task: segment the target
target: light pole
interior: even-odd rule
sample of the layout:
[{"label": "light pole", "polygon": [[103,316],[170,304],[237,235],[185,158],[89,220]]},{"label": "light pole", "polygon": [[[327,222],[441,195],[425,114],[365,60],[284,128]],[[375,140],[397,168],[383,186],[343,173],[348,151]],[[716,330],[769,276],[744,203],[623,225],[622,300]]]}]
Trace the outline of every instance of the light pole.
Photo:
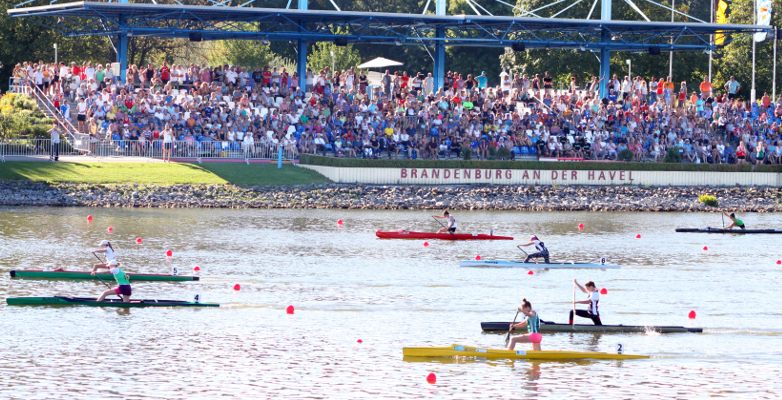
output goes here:
[{"label": "light pole", "polygon": [[336,71],[335,70],[335,52],[331,50],[330,54],[332,58],[332,81],[331,80],[332,89],[333,91],[333,84]]},{"label": "light pole", "polygon": [[[669,53],[669,77],[671,78],[671,82],[673,81],[672,77],[673,73],[672,72],[673,54],[673,50],[671,49]],[[674,15],[675,5],[675,0],[672,0],[671,11],[671,21],[673,24],[675,13]],[[670,42],[672,47],[674,38],[672,34]]]},{"label": "light pole", "polygon": [[627,59],[626,62],[628,65],[628,75],[631,82],[632,82],[633,78],[632,79],[631,66],[631,60],[629,59]]},{"label": "light pole", "polygon": [[54,62],[56,66],[58,63],[58,47],[57,43],[55,43],[53,44],[54,50]]}]

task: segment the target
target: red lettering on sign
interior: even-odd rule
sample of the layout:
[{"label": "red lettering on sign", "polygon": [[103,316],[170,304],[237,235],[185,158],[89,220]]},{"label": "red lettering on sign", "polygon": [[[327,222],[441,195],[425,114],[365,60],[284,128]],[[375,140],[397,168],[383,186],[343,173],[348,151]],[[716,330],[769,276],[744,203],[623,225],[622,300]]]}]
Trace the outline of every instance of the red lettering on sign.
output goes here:
[{"label": "red lettering on sign", "polygon": [[412,168],[411,171],[411,178],[417,178],[417,168]]},{"label": "red lettering on sign", "polygon": [[[463,170],[463,172],[462,170],[464,179],[471,179],[471,171],[467,169]],[[458,177],[457,178],[458,180]]]},{"label": "red lettering on sign", "polygon": [[528,170],[524,170],[523,176],[522,179],[529,179],[529,175]]},{"label": "red lettering on sign", "polygon": [[632,181],[633,181],[632,172],[634,171],[629,171],[629,180]]},{"label": "red lettering on sign", "polygon": [[406,168],[402,168],[401,171],[401,178],[407,178],[407,170]]},{"label": "red lettering on sign", "polygon": [[557,180],[558,178],[558,171],[553,171],[552,169],[551,174],[551,179],[553,180]]},{"label": "red lettering on sign", "polygon": [[625,171],[620,171],[620,180],[624,181],[625,179]]},{"label": "red lettering on sign", "polygon": [[498,169],[497,171],[496,169],[495,175],[495,179],[501,179],[502,177],[502,171]]},{"label": "red lettering on sign", "polygon": [[439,180],[440,170],[438,169],[432,169],[432,170],[431,174],[432,178],[438,178]]},{"label": "red lettering on sign", "polygon": [[481,179],[481,170],[475,170],[475,179]]},{"label": "red lettering on sign", "polygon": [[577,180],[577,171],[571,171],[571,180]]},{"label": "red lettering on sign", "polygon": [[451,170],[449,169],[445,169],[443,172],[443,178],[446,179],[450,179],[451,174]]},{"label": "red lettering on sign", "polygon": [[612,172],[609,172],[610,179],[613,181],[616,175],[616,172],[614,171],[610,171]]},{"label": "red lettering on sign", "polygon": [[507,170],[506,169],[505,174],[506,179],[510,180],[512,178],[512,174],[511,170]]},{"label": "red lettering on sign", "polygon": [[540,179],[540,171],[539,171],[535,170],[537,171],[533,171],[533,179]]},{"label": "red lettering on sign", "polygon": [[491,179],[492,177],[492,175],[491,170],[485,170],[484,173],[484,179]]},{"label": "red lettering on sign", "polygon": [[598,180],[605,180],[605,176],[604,171],[601,171],[599,175]]},{"label": "red lettering on sign", "polygon": [[563,180],[567,180],[567,171],[565,170],[564,169],[561,173],[561,179]]},{"label": "red lettering on sign", "polygon": [[588,179],[590,180],[594,180],[595,176],[595,171],[589,171],[588,174]]},{"label": "red lettering on sign", "polygon": [[421,173],[421,178],[428,178],[428,174],[426,169],[423,169]]}]

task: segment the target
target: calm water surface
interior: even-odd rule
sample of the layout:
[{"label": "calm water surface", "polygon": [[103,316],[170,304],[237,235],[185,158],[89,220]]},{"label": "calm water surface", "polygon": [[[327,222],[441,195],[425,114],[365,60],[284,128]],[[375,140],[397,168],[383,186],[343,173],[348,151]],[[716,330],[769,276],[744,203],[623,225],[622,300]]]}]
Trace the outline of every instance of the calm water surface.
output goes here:
[{"label": "calm water surface", "polygon": [[[164,210],[1,208],[0,219],[0,399],[113,398],[465,398],[626,398],[630,399],[773,398],[782,397],[782,314],[780,310],[781,238],[773,235],[676,234],[674,227],[722,226],[720,214],[465,212],[455,214],[462,232],[508,234],[522,239],[534,232],[543,238],[556,260],[596,261],[603,257],[622,266],[621,270],[550,270],[528,275],[526,269],[459,268],[458,260],[516,257],[519,253],[510,242],[459,242],[429,241],[377,240],[374,230],[433,230],[438,227],[427,212],[315,210]],[[481,333],[479,322],[511,320],[522,297],[529,299],[543,319],[564,322],[572,304],[572,279],[593,280],[610,291],[600,301],[604,324],[702,326],[703,334],[545,334],[543,348],[611,352],[622,342],[630,353],[653,355],[652,360],[575,362],[490,361],[475,359],[402,359],[403,346],[463,344],[502,348],[504,336]],[[170,273],[172,266],[189,272],[198,264],[203,281],[186,283],[139,283],[132,285],[135,298],[191,300],[195,294],[222,307],[209,309],[106,309],[86,307],[24,307],[4,305],[6,297],[55,295],[98,296],[103,286],[93,282],[9,279],[8,270],[30,268],[87,269],[95,260],[89,252],[104,237],[111,240],[128,272]],[[781,214],[747,214],[743,218],[750,228],[782,227]],[[437,384],[428,384],[424,377],[431,372],[438,374]],[[294,316],[283,311],[289,303],[297,307]],[[174,259],[165,260],[165,249],[173,249]],[[699,314],[695,321],[686,318],[691,309]]]}]

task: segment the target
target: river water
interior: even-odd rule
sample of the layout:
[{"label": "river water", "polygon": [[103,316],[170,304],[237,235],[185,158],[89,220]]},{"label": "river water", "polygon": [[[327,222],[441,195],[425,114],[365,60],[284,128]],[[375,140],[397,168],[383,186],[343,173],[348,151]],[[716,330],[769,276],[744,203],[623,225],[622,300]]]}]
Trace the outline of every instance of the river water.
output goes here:
[{"label": "river water", "polygon": [[[387,240],[375,239],[374,230],[432,230],[438,227],[425,211],[265,210],[189,210],[54,208],[1,208],[0,221],[0,399],[117,398],[449,398],[634,398],[638,399],[705,398],[779,398],[782,394],[782,313],[780,309],[780,236],[674,233],[674,227],[722,226],[719,213],[460,212],[456,214],[461,232],[506,234],[522,239],[536,232],[549,247],[553,259],[597,262],[602,256],[622,270],[550,270],[528,275],[525,268],[459,268],[458,260],[508,258],[521,254],[507,241],[463,242]],[[545,320],[565,322],[573,299],[572,280],[592,280],[609,291],[600,301],[604,324],[700,326],[703,334],[544,334],[543,349],[615,352],[616,343],[623,343],[627,352],[654,356],[649,360],[566,362],[538,362],[449,358],[404,360],[401,353],[404,346],[446,346],[454,343],[502,348],[504,336],[481,333],[480,321],[510,321],[524,296]],[[135,298],[191,300],[198,293],[203,301],[221,303],[221,308],[113,309],[109,308],[6,306],[6,297],[59,295],[98,296],[103,286],[93,282],[10,279],[8,270],[31,268],[87,269],[95,260],[90,253],[104,237],[111,240],[127,272],[170,273],[172,266],[189,273],[196,264],[202,268],[200,282],[133,284]],[[749,228],[782,227],[781,214],[744,214]],[[425,382],[430,371],[438,376],[436,385]],[[287,305],[295,305],[295,315],[284,312]],[[173,250],[173,259],[165,260],[165,249]],[[690,309],[698,312],[695,320],[687,319]]]}]

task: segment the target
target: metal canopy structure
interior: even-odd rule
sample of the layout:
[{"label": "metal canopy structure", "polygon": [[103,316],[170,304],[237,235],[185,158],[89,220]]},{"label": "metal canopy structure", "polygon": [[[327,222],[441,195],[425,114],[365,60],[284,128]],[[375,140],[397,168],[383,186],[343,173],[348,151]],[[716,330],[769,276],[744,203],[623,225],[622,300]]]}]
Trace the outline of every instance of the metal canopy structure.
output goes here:
[{"label": "metal canopy structure", "polygon": [[423,45],[434,50],[434,71],[436,88],[442,86],[444,71],[444,47],[451,46],[510,47],[515,44],[526,49],[561,48],[600,52],[601,76],[608,76],[608,59],[611,51],[661,52],[678,51],[709,51],[715,49],[710,36],[717,33],[728,34],[735,40],[757,32],[772,30],[770,26],[645,21],[622,21],[610,20],[611,0],[604,0],[601,20],[580,19],[542,18],[531,12],[525,12],[528,17],[478,15],[445,15],[445,0],[436,0],[437,15],[357,12],[349,11],[308,10],[306,0],[299,0],[299,9],[276,9],[248,7],[254,0],[232,7],[231,0],[208,6],[183,4],[177,0],[176,4],[140,3],[112,2],[76,2],[27,7],[18,7],[36,1],[31,0],[7,11],[11,17],[25,19],[72,37],[101,35],[119,38],[118,54],[123,80],[127,66],[127,37],[192,37],[193,33],[201,40],[233,39],[298,41],[299,77],[306,75],[306,46],[308,42],[335,41],[340,44],[361,43],[396,45]]}]

